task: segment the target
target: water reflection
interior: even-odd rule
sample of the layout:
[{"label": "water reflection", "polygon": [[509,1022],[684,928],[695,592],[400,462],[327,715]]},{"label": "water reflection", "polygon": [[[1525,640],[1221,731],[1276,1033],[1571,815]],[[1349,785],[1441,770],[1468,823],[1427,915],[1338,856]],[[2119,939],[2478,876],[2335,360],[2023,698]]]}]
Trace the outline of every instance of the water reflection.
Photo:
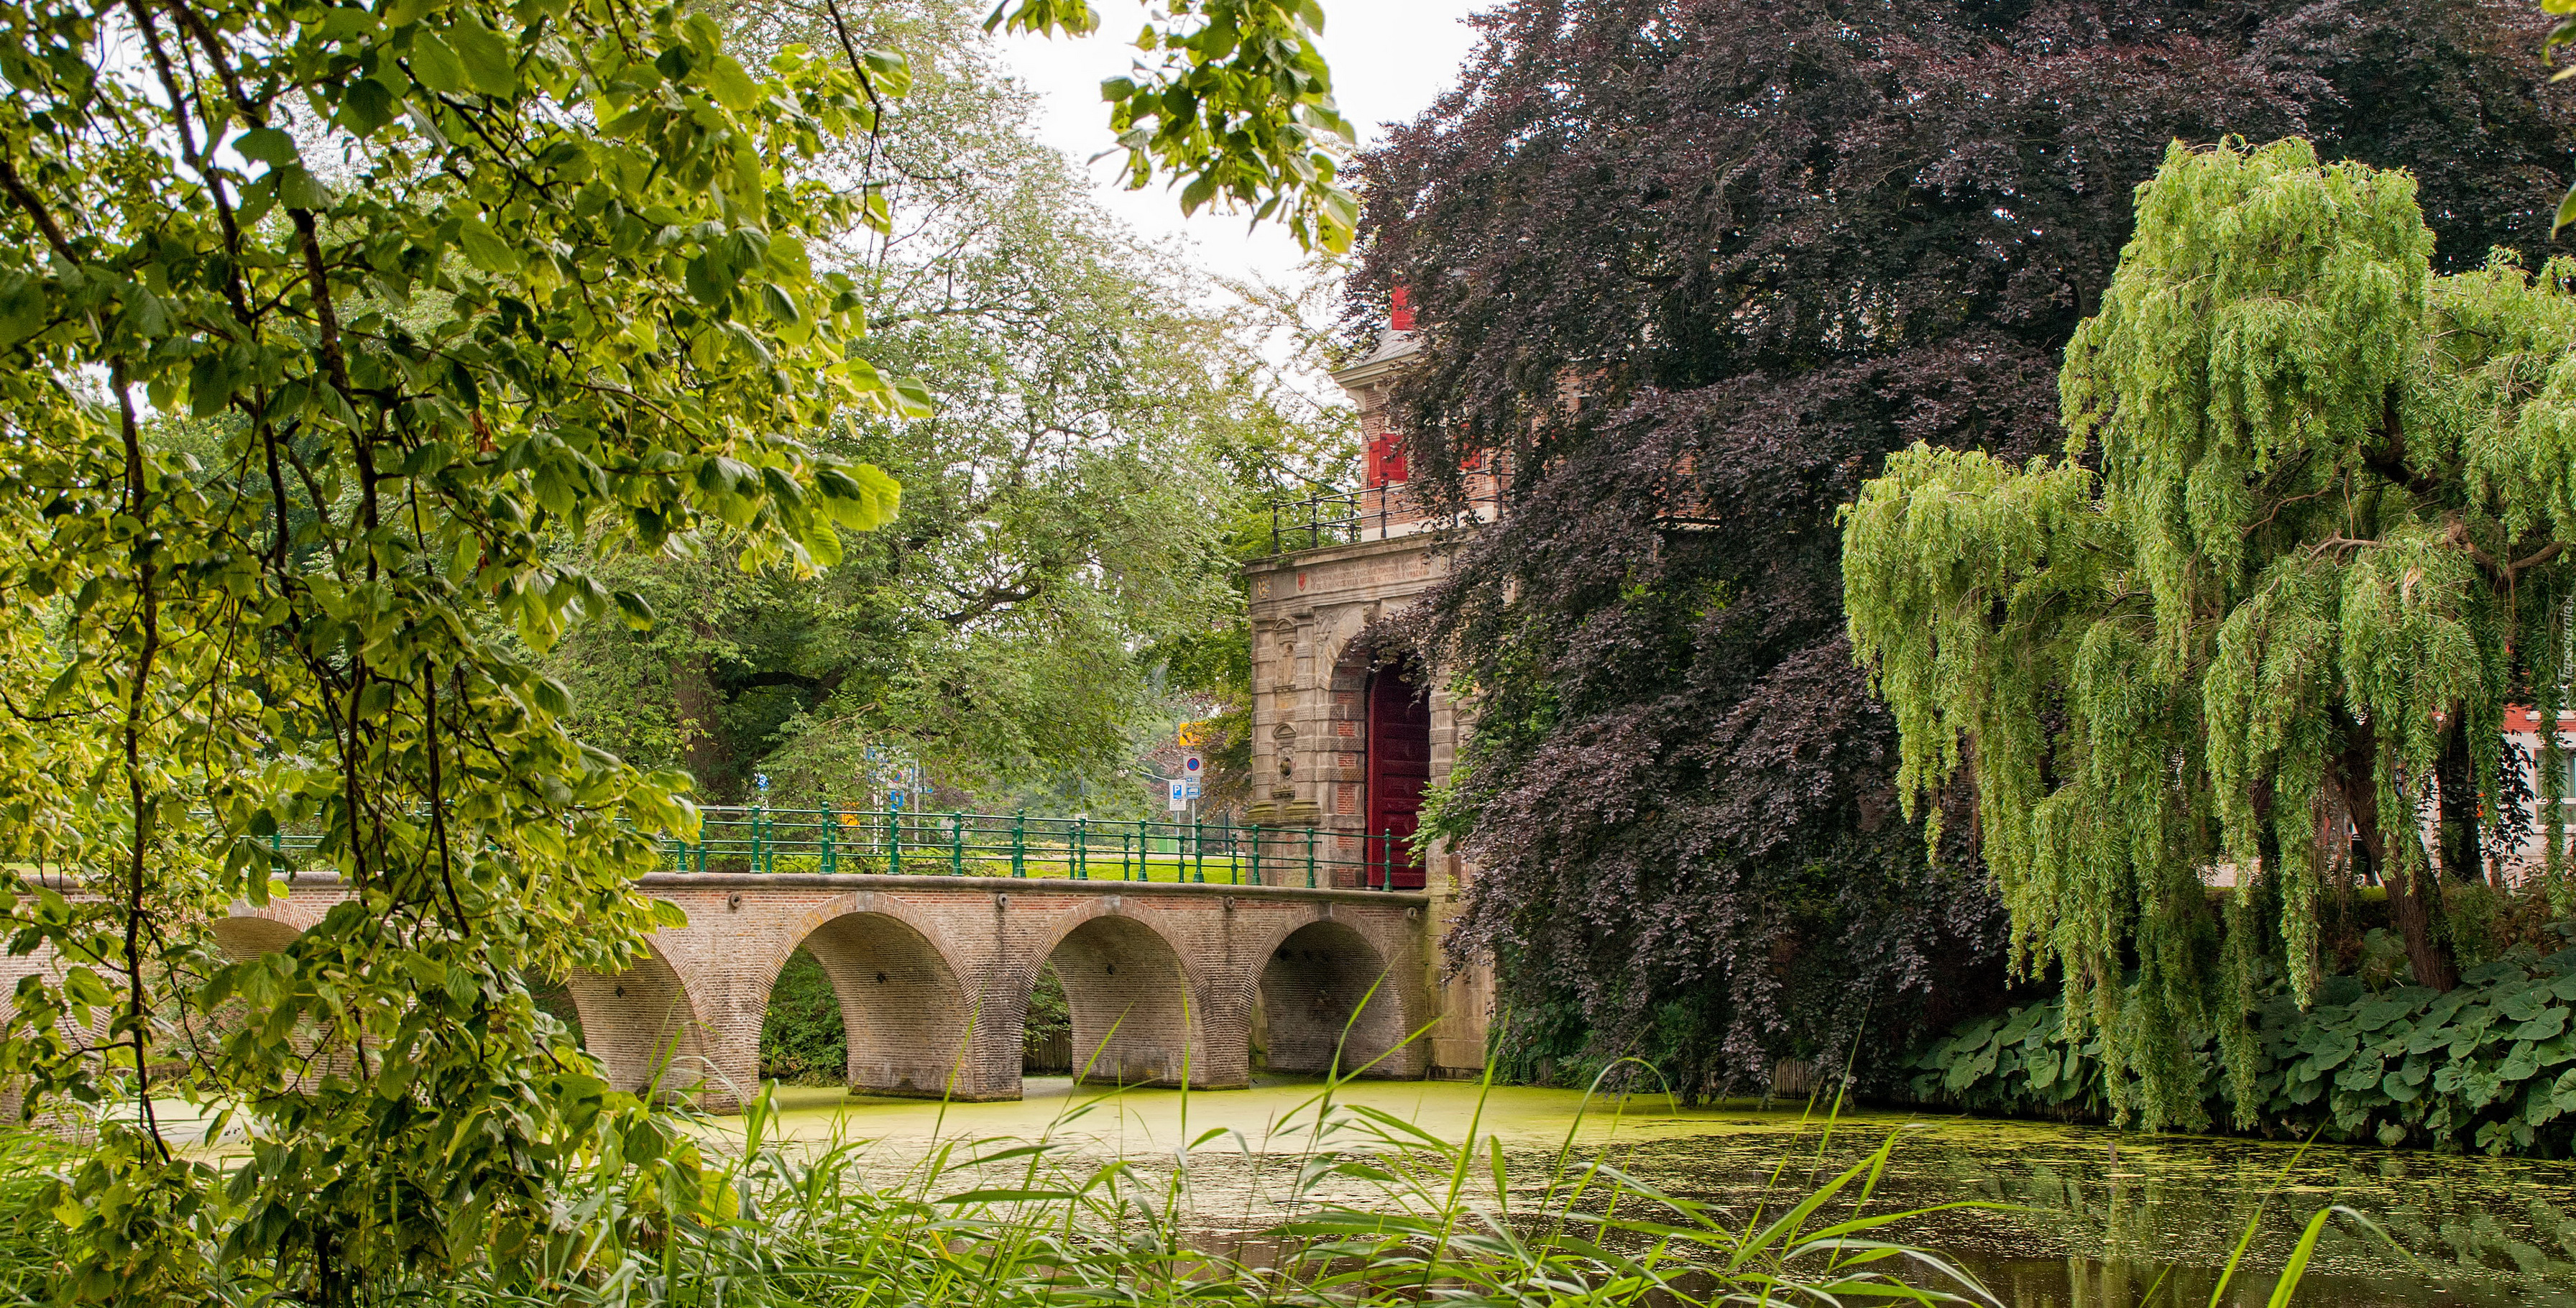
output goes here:
[{"label": "water reflection", "polygon": [[[2089,1128],[1874,1112],[1847,1114],[1828,1137],[1795,1111],[1671,1110],[1661,1101],[1629,1101],[1617,1116],[1597,1111],[1580,1124],[1581,1150],[1608,1148],[1636,1176],[1681,1196],[1739,1206],[1805,1193],[1899,1129],[1908,1132],[1873,1203],[1896,1211],[1974,1197],[2028,1211],[1954,1211],[1921,1218],[1903,1237],[1951,1252],[2017,1308],[2116,1308],[2209,1303],[2220,1267],[2294,1151],[2293,1145],[2193,1138],[2140,1138]],[[2321,1241],[2298,1301],[2342,1305],[2576,1306],[2576,1165],[2324,1147],[2309,1149],[2272,1203],[2225,1303],[2263,1305],[2307,1215],[2332,1202],[2363,1211],[2424,1264],[2424,1273],[2356,1231],[2333,1230]],[[1317,1087],[1283,1080],[1228,1093],[1129,1092],[1104,1098],[1062,1080],[1032,1080],[1022,1103],[965,1105],[845,1098],[835,1089],[786,1089],[787,1128],[808,1138],[863,1137],[889,1166],[907,1165],[933,1136],[1037,1136],[1051,1129],[1076,1152],[1152,1160],[1214,1126],[1232,1134],[1192,1157],[1199,1210],[1216,1226],[1256,1226],[1310,1140],[1287,1129]],[[1499,1088],[1479,1107],[1473,1085],[1409,1082],[1350,1086],[1345,1095],[1455,1140],[1481,1110],[1478,1132],[1501,1136],[1514,1186],[1542,1183],[1582,1103],[1573,1091]]]}]

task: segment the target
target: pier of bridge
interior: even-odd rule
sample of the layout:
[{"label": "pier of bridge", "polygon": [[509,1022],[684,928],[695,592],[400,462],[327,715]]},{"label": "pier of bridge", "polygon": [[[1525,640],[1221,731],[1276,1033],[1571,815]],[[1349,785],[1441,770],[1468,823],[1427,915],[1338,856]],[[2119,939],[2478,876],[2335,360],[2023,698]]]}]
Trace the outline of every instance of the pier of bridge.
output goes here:
[{"label": "pier of bridge", "polygon": [[[731,1111],[759,1082],[759,1040],[771,989],[795,949],[806,949],[830,977],[847,1030],[849,1085],[857,1092],[983,1100],[1019,1097],[1025,1013],[1041,968],[1052,962],[1069,1001],[1075,1058],[1093,1081],[1219,1089],[1248,1085],[1253,1023],[1266,1027],[1266,1064],[1279,1070],[1324,1072],[1339,1049],[1344,1069],[1374,1062],[1370,1076],[1417,1077],[1428,1069],[1425,1043],[1404,1038],[1434,1019],[1441,994],[1425,896],[1400,892],[1273,886],[871,874],[656,873],[643,878],[642,892],[680,908],[688,923],[650,936],[646,956],[616,976],[577,974],[569,982],[587,1046],[617,1088]],[[266,906],[238,905],[217,934],[237,952],[279,948],[342,897],[337,879],[300,877]]]}]

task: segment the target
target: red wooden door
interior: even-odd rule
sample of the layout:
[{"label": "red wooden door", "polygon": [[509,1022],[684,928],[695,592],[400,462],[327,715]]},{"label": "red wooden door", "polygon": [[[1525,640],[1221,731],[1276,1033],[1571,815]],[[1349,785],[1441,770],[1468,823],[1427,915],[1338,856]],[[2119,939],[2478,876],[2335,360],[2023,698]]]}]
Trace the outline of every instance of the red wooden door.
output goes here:
[{"label": "red wooden door", "polygon": [[1425,870],[1408,846],[1417,828],[1423,793],[1429,782],[1430,746],[1430,709],[1417,684],[1401,670],[1388,669],[1371,675],[1367,704],[1366,773],[1368,884],[1415,890],[1425,886]]}]

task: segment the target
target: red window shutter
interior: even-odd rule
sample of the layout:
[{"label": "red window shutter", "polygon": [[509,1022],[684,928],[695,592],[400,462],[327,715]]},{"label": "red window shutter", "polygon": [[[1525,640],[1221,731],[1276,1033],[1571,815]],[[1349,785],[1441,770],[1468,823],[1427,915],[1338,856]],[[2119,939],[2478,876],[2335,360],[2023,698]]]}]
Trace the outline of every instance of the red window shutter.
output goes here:
[{"label": "red window shutter", "polygon": [[1399,437],[1392,433],[1373,438],[1367,445],[1367,485],[1372,488],[1408,480],[1407,462]]}]

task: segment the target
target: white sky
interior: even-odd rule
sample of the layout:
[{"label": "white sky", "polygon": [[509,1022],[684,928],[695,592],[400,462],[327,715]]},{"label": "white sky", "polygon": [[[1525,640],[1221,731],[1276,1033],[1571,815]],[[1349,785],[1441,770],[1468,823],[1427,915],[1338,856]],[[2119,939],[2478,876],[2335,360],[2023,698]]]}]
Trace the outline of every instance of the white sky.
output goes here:
[{"label": "white sky", "polygon": [[[1337,102],[1366,146],[1381,138],[1383,122],[1411,120],[1451,86],[1478,33],[1462,19],[1495,6],[1498,0],[1323,0],[1326,20],[1321,45],[1333,72]],[[1102,30],[1086,40],[1011,38],[998,42],[1006,65],[1040,97],[1036,126],[1042,139],[1080,162],[1110,146],[1107,107],[1097,96],[1101,80],[1125,73],[1135,52],[1129,43],[1144,20],[1144,8],[1131,0],[1104,0]],[[1246,218],[1203,210],[1185,222],[1175,193],[1156,185],[1135,193],[1116,184],[1122,151],[1091,166],[1095,196],[1103,207],[1152,240],[1178,237],[1191,264],[1224,275],[1292,283],[1303,256],[1285,231],[1269,225],[1247,233]]]}]

